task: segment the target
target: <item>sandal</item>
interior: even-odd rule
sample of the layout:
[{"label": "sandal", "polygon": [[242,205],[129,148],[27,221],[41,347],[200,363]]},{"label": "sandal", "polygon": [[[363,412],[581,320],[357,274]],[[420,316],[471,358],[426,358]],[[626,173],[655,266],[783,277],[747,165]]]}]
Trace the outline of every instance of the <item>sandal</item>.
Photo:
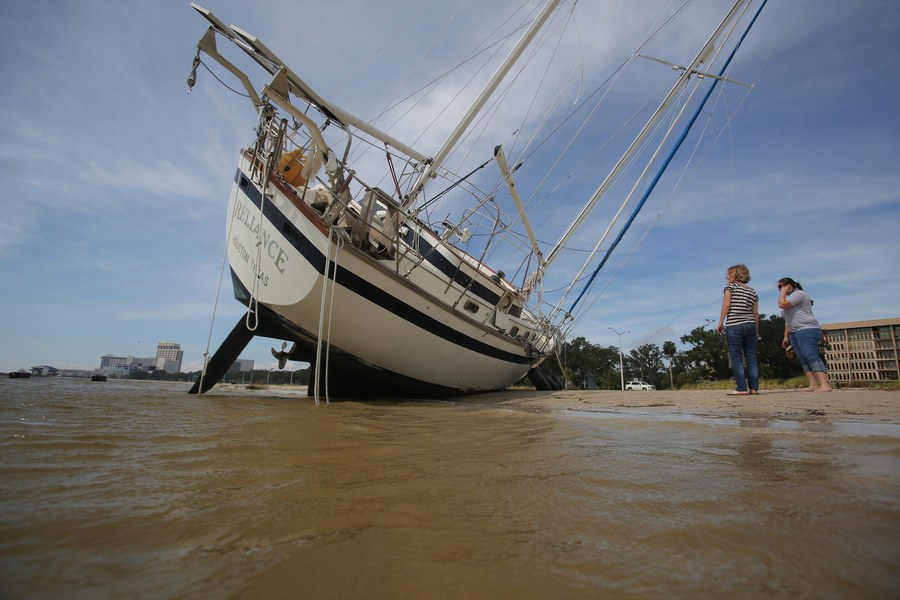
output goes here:
[{"label": "sandal", "polygon": [[745,391],[733,390],[735,391],[730,391],[726,394],[729,396],[738,396],[749,395],[750,393],[749,391]]}]

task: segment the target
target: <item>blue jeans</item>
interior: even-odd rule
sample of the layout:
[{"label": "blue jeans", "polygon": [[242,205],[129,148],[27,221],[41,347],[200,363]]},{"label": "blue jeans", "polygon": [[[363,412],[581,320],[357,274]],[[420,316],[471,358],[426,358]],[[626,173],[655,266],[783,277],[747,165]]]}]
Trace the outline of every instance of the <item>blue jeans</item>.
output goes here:
[{"label": "blue jeans", "polygon": [[821,329],[815,328],[805,328],[789,334],[789,340],[801,365],[804,372],[827,372],[827,367],[819,352],[819,345],[822,338],[822,333]]},{"label": "blue jeans", "polygon": [[[747,391],[747,384],[749,379],[749,389],[755,391],[759,389],[759,373],[757,355],[758,332],[755,323],[749,322],[726,327],[726,340],[736,385],[737,391]],[[743,365],[746,358],[746,373]]]}]

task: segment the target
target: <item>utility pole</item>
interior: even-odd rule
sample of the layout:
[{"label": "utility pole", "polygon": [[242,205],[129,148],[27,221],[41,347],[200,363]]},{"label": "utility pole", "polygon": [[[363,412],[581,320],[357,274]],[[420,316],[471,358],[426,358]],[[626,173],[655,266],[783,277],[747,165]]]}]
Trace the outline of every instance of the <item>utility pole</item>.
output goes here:
[{"label": "utility pole", "polygon": [[622,343],[621,336],[631,332],[628,330],[620,333],[615,329],[611,327],[607,327],[616,333],[619,337],[619,343],[618,347],[619,353],[620,378],[621,386],[621,390],[624,391],[624,370],[623,366]]}]

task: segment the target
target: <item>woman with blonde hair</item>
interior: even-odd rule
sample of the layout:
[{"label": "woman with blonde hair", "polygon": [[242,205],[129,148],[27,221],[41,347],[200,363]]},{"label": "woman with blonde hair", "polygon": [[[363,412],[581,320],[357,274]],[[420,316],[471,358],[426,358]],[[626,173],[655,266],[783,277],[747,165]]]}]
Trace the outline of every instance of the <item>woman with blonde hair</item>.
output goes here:
[{"label": "woman with blonde hair", "polygon": [[[737,389],[727,394],[732,395],[759,394],[759,372],[757,354],[757,347],[759,326],[758,295],[748,284],[750,280],[750,272],[745,264],[738,264],[728,268],[726,275],[727,284],[724,290],[724,297],[717,330],[720,334],[724,331]],[[746,372],[744,365],[746,359]]]}]

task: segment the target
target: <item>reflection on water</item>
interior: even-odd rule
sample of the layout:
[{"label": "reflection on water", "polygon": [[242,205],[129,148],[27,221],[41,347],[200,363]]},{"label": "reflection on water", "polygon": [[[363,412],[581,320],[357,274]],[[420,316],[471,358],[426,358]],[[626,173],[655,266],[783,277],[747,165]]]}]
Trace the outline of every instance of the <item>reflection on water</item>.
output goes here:
[{"label": "reflection on water", "polygon": [[844,431],[841,424],[705,418],[684,415],[523,411],[502,407],[486,397],[462,402],[345,402],[315,407],[310,399],[255,396],[186,396],[184,385],[39,379],[0,381],[0,597],[203,597],[548,598],[737,596],[742,597],[897,597],[900,587],[900,436],[892,424],[873,431]]}]

